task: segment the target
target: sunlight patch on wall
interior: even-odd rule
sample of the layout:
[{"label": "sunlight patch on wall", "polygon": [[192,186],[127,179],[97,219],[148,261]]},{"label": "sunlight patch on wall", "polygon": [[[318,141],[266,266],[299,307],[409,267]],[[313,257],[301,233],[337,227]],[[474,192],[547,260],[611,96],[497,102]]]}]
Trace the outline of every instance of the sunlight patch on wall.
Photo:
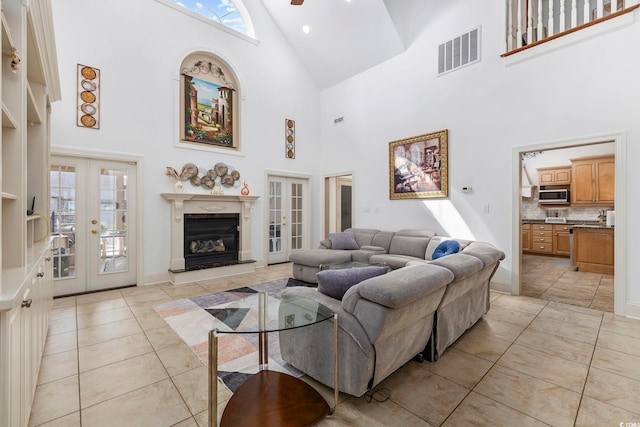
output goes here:
[{"label": "sunlight patch on wall", "polygon": [[474,234],[470,229],[467,224],[451,201],[449,200],[432,200],[423,202],[426,209],[430,211],[433,216],[449,236],[462,239],[473,240],[477,240]]}]

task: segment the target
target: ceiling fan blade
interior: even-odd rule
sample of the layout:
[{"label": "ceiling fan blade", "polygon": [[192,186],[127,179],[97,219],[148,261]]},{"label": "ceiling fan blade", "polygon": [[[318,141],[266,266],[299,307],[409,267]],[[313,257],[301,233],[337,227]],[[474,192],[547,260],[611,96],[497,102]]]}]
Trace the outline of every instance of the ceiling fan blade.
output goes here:
[{"label": "ceiling fan blade", "polygon": [[304,0],[291,0],[291,5],[302,5],[304,1]]}]

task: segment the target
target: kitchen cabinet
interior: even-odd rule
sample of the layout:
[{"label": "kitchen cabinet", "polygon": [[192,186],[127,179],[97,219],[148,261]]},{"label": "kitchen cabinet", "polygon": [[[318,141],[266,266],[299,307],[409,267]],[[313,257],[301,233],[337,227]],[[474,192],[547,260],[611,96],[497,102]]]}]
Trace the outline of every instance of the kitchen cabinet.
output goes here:
[{"label": "kitchen cabinet", "polygon": [[561,167],[551,167],[539,168],[537,169],[538,173],[539,185],[569,185],[571,182],[571,166],[563,166]]},{"label": "kitchen cabinet", "polygon": [[614,275],[614,230],[610,227],[574,227],[574,264],[580,271]]},{"label": "kitchen cabinet", "polygon": [[531,244],[530,251],[534,253],[553,254],[553,224],[535,224],[531,224]]},{"label": "kitchen cabinet", "polygon": [[571,252],[570,243],[570,231],[572,227],[571,225],[561,224],[553,224],[553,253],[556,255],[570,256],[570,250]]},{"label": "kitchen cabinet", "polygon": [[572,165],[571,200],[571,205],[582,206],[614,206],[615,197],[615,158],[612,154],[607,156],[597,156],[575,159],[571,159]]},{"label": "kitchen cabinet", "polygon": [[530,251],[531,249],[531,224],[526,223],[521,225],[521,243],[522,251]]}]

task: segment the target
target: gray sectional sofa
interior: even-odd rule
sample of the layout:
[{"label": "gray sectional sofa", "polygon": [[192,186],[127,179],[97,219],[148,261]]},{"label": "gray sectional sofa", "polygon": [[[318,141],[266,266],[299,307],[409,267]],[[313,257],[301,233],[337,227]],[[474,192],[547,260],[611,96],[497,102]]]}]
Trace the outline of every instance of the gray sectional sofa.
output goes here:
[{"label": "gray sectional sofa", "polygon": [[[298,278],[308,279],[324,263],[351,261],[367,261],[384,262],[393,269],[389,273],[365,280],[348,288],[341,301],[310,287],[293,287],[283,291],[282,298],[292,295],[300,296],[327,306],[338,315],[338,330],[339,390],[355,396],[362,395],[418,354],[433,362],[469,328],[475,324],[489,309],[489,283],[505,253],[486,243],[459,240],[461,251],[432,261],[431,255],[438,244],[446,238],[436,236],[429,230],[402,230],[394,233],[367,229],[352,229],[358,243],[358,249],[346,250],[329,249],[327,240],[320,244],[325,248],[302,251],[290,257]],[[333,323],[323,322],[313,326],[280,332],[281,358],[325,385],[333,387]]]}]

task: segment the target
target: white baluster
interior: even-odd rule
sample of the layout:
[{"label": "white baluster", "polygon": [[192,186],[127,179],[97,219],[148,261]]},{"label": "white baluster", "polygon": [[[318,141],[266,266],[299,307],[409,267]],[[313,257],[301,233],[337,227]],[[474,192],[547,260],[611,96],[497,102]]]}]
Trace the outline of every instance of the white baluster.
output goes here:
[{"label": "white baluster", "polygon": [[590,0],[584,0],[584,12],[583,10],[584,16],[584,22],[585,24],[589,22],[590,22],[591,18],[590,17],[591,12],[590,11]]},{"label": "white baluster", "polygon": [[566,20],[565,13],[565,0],[560,0],[560,5],[559,28],[559,32],[561,32],[565,31],[565,24]]},{"label": "white baluster", "polygon": [[575,28],[577,25],[577,0],[572,0],[571,13],[571,28]]},{"label": "white baluster", "polygon": [[537,26],[537,40],[540,40],[544,38],[543,17],[543,11],[542,0],[538,0],[537,15],[538,15]]},{"label": "white baluster", "polygon": [[517,0],[518,2],[517,13],[517,26],[516,37],[517,35],[516,46],[518,47],[522,47],[522,41],[523,43],[522,34],[522,0]]},{"label": "white baluster", "polygon": [[508,32],[507,39],[507,51],[510,51],[514,49],[513,30],[513,1],[515,0],[509,0],[508,3],[508,20],[507,24],[508,28],[507,27]]},{"label": "white baluster", "polygon": [[604,1],[602,0],[597,0],[597,13],[596,18],[599,18],[603,17],[604,3]]},{"label": "white baluster", "polygon": [[531,44],[533,41],[533,1],[529,1],[528,3],[527,16],[527,44]]},{"label": "white baluster", "polygon": [[549,0],[549,5],[548,32],[548,36],[552,36],[554,33],[554,15],[553,4],[554,6],[553,0]]}]

